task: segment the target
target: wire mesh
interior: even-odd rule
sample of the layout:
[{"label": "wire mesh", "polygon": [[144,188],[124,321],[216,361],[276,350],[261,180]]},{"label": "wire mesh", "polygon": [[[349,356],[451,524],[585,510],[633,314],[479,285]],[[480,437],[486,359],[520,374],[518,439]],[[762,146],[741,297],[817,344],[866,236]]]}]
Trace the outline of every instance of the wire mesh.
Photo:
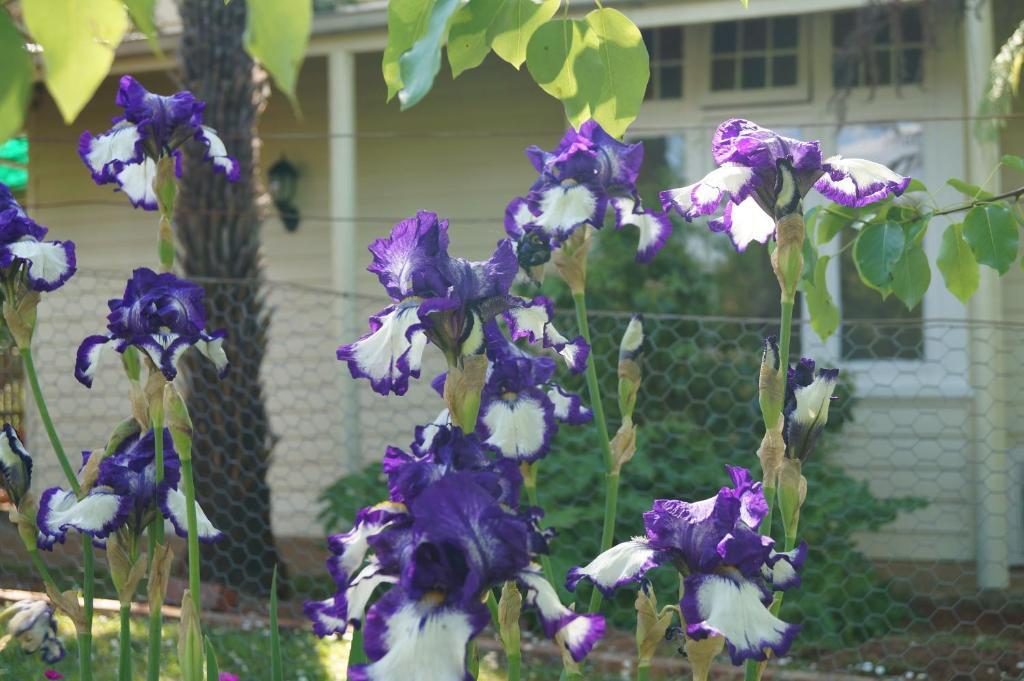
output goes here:
[{"label": "wire mesh", "polygon": [[[805,470],[810,490],[800,529],[811,548],[802,588],[786,600],[782,616],[805,627],[787,665],[818,671],[824,679],[838,672],[913,679],[1021,678],[1024,668],[1024,388],[1020,378],[1024,325],[926,320],[922,322],[844,321],[829,364],[843,368],[841,387],[825,438]],[[428,380],[443,369],[440,353],[427,352],[423,375],[403,397],[383,398],[352,378],[334,356],[336,345],[364,331],[366,317],[386,305],[383,299],[283,283],[264,286],[272,317],[262,375],[272,448],[268,478],[273,539],[288,572],[285,617],[297,618],[302,599],[330,594],[323,537],[344,527],[357,505],[373,503],[382,486],[376,463],[388,444],[407,447],[415,426],[432,420],[443,406]],[[652,314],[645,319],[648,342],[636,418],[640,428],[638,453],[623,471],[617,539],[643,532],[641,515],[655,498],[703,499],[725,483],[724,463],[759,468],[755,454],[762,430],[755,388],[763,335],[777,331],[770,320]],[[73,380],[76,343],[103,328],[107,300],[124,289],[121,275],[81,271],[63,290],[44,297],[35,346],[42,384],[69,453],[101,447],[113,425],[128,414],[127,389],[115,356],[106,357],[90,392]],[[538,487],[547,525],[561,532],[552,556],[558,572],[593,558],[599,544],[603,471],[592,429],[563,426],[540,470]],[[231,512],[230,533],[265,533],[265,509],[253,508],[250,491],[233,484],[232,468],[245,465],[253,443],[216,437],[226,403],[192,404],[193,420],[213,433],[217,451],[194,453],[221,461],[225,482],[199,502]],[[206,607],[242,617],[263,611],[271,568],[242,553],[229,553],[229,567],[205,564]],[[630,311],[598,311],[592,313],[593,351],[612,431],[617,427],[615,368],[618,344]],[[0,588],[39,588],[12,528],[0,527]],[[24,436],[37,461],[35,490],[62,483],[32,404],[24,408]],[[72,540],[45,557],[67,579],[75,578],[78,554]],[[230,282],[219,281],[217,297],[207,301],[231,318],[240,305]],[[613,623],[628,632],[633,623],[631,592],[615,598]],[[675,578],[665,574],[654,581],[663,601],[670,600]],[[184,577],[184,548],[179,546],[174,575]],[[245,352],[241,339],[228,338],[227,353]],[[5,365],[4,380],[16,385],[20,372]],[[562,375],[568,388],[584,391],[581,379]],[[626,662],[633,650],[608,644]],[[574,327],[571,315],[562,314],[563,331]],[[114,594],[104,574],[100,594]],[[5,384],[16,405],[19,387]],[[666,643],[660,653],[672,657],[675,646]]]}]

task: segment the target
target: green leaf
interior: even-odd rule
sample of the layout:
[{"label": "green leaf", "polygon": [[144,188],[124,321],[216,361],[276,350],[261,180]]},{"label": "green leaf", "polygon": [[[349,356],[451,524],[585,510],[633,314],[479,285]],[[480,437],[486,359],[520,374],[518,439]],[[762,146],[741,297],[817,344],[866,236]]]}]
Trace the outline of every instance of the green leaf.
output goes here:
[{"label": "green leaf", "polygon": [[1003,164],[1017,171],[1024,172],[1024,158],[1012,155],[1002,155],[1001,161]]},{"label": "green leaf", "polygon": [[0,78],[0,143],[18,133],[22,128],[25,112],[30,98],[33,79],[33,64],[20,33],[14,25],[6,11],[0,8],[0,64],[3,64],[3,74]]},{"label": "green leaf", "polygon": [[527,48],[526,66],[536,83],[546,92],[563,102],[569,122],[577,127],[591,117],[590,94],[584,88],[595,81],[588,76],[595,75],[600,79],[600,64],[594,52],[588,47],[586,38],[590,28],[584,21],[570,20],[553,20],[543,25],[536,31]]},{"label": "green leaf", "polygon": [[963,194],[972,200],[990,200],[994,195],[984,190],[979,186],[954,178],[947,179],[947,184]]},{"label": "green leaf", "polygon": [[118,0],[24,0],[21,4],[24,20],[33,40],[42,47],[46,84],[66,123],[70,124],[78,115],[108,73],[114,58],[114,53],[129,27],[128,18],[123,4]]},{"label": "green leaf", "polygon": [[591,29],[589,36],[600,56],[604,78],[597,100],[591,102],[592,117],[611,135],[619,138],[637,117],[644,98],[649,78],[649,56],[640,31],[624,14],[615,9],[606,8],[591,11],[584,19]]},{"label": "green leaf", "polygon": [[903,224],[907,234],[906,239],[908,248],[910,244],[915,244],[919,246],[923,243],[924,237],[926,236],[929,223],[928,217],[922,217],[911,222]]},{"label": "green leaf", "polygon": [[810,318],[811,327],[823,341],[827,340],[838,328],[840,317],[839,311],[834,302],[827,286],[826,274],[829,256],[823,256],[818,258],[813,268],[812,278],[803,280],[802,285],[804,293],[804,299]]},{"label": "green leaf", "polygon": [[219,681],[219,667],[215,650],[209,636],[204,636],[206,653],[207,671],[207,681]]},{"label": "green leaf", "polygon": [[408,51],[425,30],[427,18],[433,8],[435,0],[389,0],[387,5],[388,17],[387,44],[383,53],[382,66],[382,73],[388,88],[388,102],[403,88],[399,64],[399,58]]},{"label": "green leaf", "polygon": [[949,226],[943,234],[940,248],[936,262],[948,290],[956,296],[962,303],[967,303],[978,287],[980,279],[979,266],[971,249],[964,239],[963,232],[963,225],[958,223]]},{"label": "green leaf", "polygon": [[519,69],[527,58],[527,47],[534,33],[554,16],[560,5],[560,0],[544,0],[538,4],[532,0],[506,0],[495,24],[490,32],[492,36],[491,45],[496,55]]},{"label": "green leaf", "polygon": [[828,243],[841,231],[857,219],[858,213],[855,209],[835,204],[831,204],[822,209],[817,221],[817,232],[816,243],[819,247]]},{"label": "green leaf", "polygon": [[162,54],[158,39],[158,34],[154,18],[157,0],[123,0],[125,6],[136,29],[145,35],[152,49],[158,54]]},{"label": "green leaf", "polygon": [[296,87],[300,68],[303,61],[310,34],[313,13],[311,0],[301,0],[283,3],[279,0],[247,0],[247,24],[244,37],[245,50],[266,68],[277,86],[291,101],[297,112],[300,105],[296,98]]},{"label": "green leaf", "polygon": [[904,193],[921,192],[926,192],[928,191],[926,186],[923,182],[913,177]]},{"label": "green leaf", "polygon": [[398,92],[401,108],[405,110],[415,105],[429,92],[440,69],[442,45],[447,38],[450,22],[461,0],[437,0],[431,3],[432,7],[426,22],[425,29],[409,50],[402,54],[398,59],[402,89]]},{"label": "green leaf", "polygon": [[968,212],[963,223],[963,235],[979,263],[996,269],[1001,275],[1006,273],[1018,255],[1019,243],[1018,227],[1009,209],[999,203],[975,207]]},{"label": "green leaf", "polygon": [[894,268],[892,288],[893,293],[909,310],[913,310],[921,301],[931,282],[931,270],[927,255],[919,245],[913,245],[906,249]]},{"label": "green leaf", "polygon": [[901,256],[905,245],[905,232],[899,224],[894,222],[872,223],[861,230],[853,247],[853,257],[862,281],[869,286],[887,295],[891,287],[894,267]]},{"label": "green leaf", "polygon": [[283,681],[283,670],[281,644],[278,616],[278,604],[277,587],[278,569],[275,564],[272,580],[270,599],[269,626],[270,631],[271,663],[271,681]]}]

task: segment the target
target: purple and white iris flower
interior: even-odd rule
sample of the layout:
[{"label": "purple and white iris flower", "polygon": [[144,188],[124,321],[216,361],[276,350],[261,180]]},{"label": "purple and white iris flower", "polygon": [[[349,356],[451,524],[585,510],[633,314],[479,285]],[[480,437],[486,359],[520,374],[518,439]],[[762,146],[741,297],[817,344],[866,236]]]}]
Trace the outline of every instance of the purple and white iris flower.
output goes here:
[{"label": "purple and white iris flower", "polygon": [[25,448],[13,426],[9,423],[5,423],[0,438],[0,487],[6,494],[9,500],[17,507],[26,496],[31,488],[32,468],[33,464],[31,456]]},{"label": "purple and white iris flower", "polygon": [[78,348],[75,376],[84,386],[91,387],[99,359],[104,349],[110,348],[122,354],[131,345],[142,351],[168,380],[173,380],[177,373],[177,363],[184,351],[193,346],[214,363],[221,378],[227,374],[228,361],[223,348],[224,331],[208,333],[205,328],[204,291],[200,286],[169,273],[158,274],[147,268],[139,268],[134,271],[126,286],[123,297],[109,300],[108,334],[88,336]]},{"label": "purple and white iris flower", "polygon": [[806,543],[788,553],[775,552],[773,539],[760,535],[757,528],[768,511],[761,484],[753,481],[746,469],[727,466],[734,487],[723,487],[716,496],[697,502],[658,499],[644,516],[646,534],[615,546],[595,558],[590,564],[569,570],[566,586],[572,591],[582,579],[589,579],[607,596],[626,583],[641,582],[649,570],[664,564],[674,565],[686,575],[680,609],[688,637],[697,640],[713,636],[723,636],[733,663],[738,665],[747,660],[766,660],[766,649],[778,656],[785,655],[801,627],[781,621],[768,610],[774,592],[800,585],[799,571],[806,557]]},{"label": "purple and white iris flower", "polygon": [[0,269],[7,284],[12,287],[23,281],[27,289],[41,292],[52,291],[62,286],[76,271],[75,243],[68,241],[43,241],[48,230],[31,219],[15,199],[7,186],[0,182]]},{"label": "purple and white iris flower", "polygon": [[0,612],[0,621],[7,621],[6,632],[17,642],[24,653],[29,655],[39,653],[42,661],[46,664],[55,664],[64,658],[65,650],[58,636],[57,622],[52,607],[44,600],[22,600],[14,603]]},{"label": "purple and white iris flower", "polygon": [[578,130],[570,129],[551,153],[532,145],[525,152],[540,175],[526,196],[514,199],[506,208],[505,223],[506,233],[517,242],[520,262],[525,269],[546,262],[552,249],[558,248],[582,225],[589,224],[598,229],[602,227],[609,206],[615,211],[616,229],[628,225],[636,226],[641,233],[636,260],[647,263],[665,243],[673,228],[666,214],[645,210],[640,204],[636,183],[643,159],[642,143],[626,144],[609,135],[594,120],[588,120]]},{"label": "purple and white iris flower", "polygon": [[[508,294],[518,268],[512,242],[503,238],[488,261],[474,262],[448,255],[448,223],[432,212],[420,211],[416,215],[396,224],[388,237],[374,241],[369,248],[374,260],[368,269],[376,275],[394,302],[370,318],[370,332],[354,342],[337,348],[337,358],[346,362],[353,378],[367,378],[377,393],[402,395],[407,391],[410,377],[419,378],[423,353],[428,341],[441,349],[452,365],[460,357],[482,353],[484,349],[484,324],[502,311],[530,306],[530,302]],[[537,339],[561,354],[575,370],[583,370],[586,346],[581,337],[571,341],[553,329],[549,314],[544,323],[544,333]]]},{"label": "purple and white iris flower", "polygon": [[[486,381],[481,394],[481,404],[477,424],[482,444],[506,458],[519,462],[533,462],[545,456],[558,429],[558,422],[580,425],[592,421],[592,411],[583,405],[580,396],[565,390],[551,380],[556,368],[555,361],[548,357],[527,353],[504,336],[493,320],[485,326],[486,352],[489,362]],[[442,394],[446,375],[442,374],[432,384]]]},{"label": "purple and white iris flower", "polygon": [[812,452],[819,436],[827,423],[830,403],[835,399],[834,393],[838,378],[838,369],[815,368],[815,361],[803,357],[794,367],[789,368],[787,379],[786,398],[783,410],[784,422],[783,434],[786,445],[786,456],[804,462]]},{"label": "purple and white iris flower", "polygon": [[[46,490],[41,497],[37,521],[40,532],[40,548],[51,548],[55,543],[64,541],[68,530],[72,529],[102,541],[112,532],[123,527],[138,538],[154,519],[162,517],[170,521],[179,537],[188,537],[186,496],[180,489],[180,461],[174,449],[170,431],[163,429],[163,480],[158,483],[153,430],[127,438],[115,451],[100,462],[96,483],[81,500],[72,492],[57,487]],[[197,520],[197,533],[200,541],[211,543],[221,538],[222,534],[212,524],[197,501],[195,505]],[[87,461],[91,453],[85,452],[82,457]]]},{"label": "purple and white iris flower", "polygon": [[158,204],[154,183],[157,173],[157,164],[163,158],[174,158],[175,172],[180,176],[182,146],[191,139],[206,146],[205,159],[230,181],[237,181],[240,172],[239,163],[227,154],[226,147],[215,131],[201,122],[205,104],[185,90],[166,97],[150,93],[129,74],[121,78],[115,103],[124,109],[124,114],[113,119],[113,127],[95,137],[87,131],[82,134],[79,143],[79,154],[98,185],[116,183],[134,207],[156,211]]},{"label": "purple and white iris flower", "polygon": [[717,129],[712,142],[712,152],[716,168],[695,184],[661,192],[661,201],[666,211],[673,209],[689,221],[701,216],[716,215],[709,223],[711,231],[728,232],[737,250],[742,252],[752,242],[766,243],[775,233],[776,220],[799,211],[801,200],[813,188],[833,202],[852,207],[864,206],[893,195],[900,196],[909,184],[911,178],[901,176],[884,166],[868,160],[847,158],[837,155],[823,159],[819,141],[808,142],[785,137],[742,118],[724,121]]}]

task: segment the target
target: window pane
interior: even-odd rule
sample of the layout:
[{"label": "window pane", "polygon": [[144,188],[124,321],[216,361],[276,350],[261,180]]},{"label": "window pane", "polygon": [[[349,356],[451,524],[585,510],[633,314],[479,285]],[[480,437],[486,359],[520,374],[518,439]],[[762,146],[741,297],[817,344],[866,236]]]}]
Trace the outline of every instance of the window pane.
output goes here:
[{"label": "window pane", "polygon": [[683,49],[682,43],[683,39],[682,27],[677,26],[660,29],[658,33],[658,41],[657,58],[663,60],[677,60],[682,59]]},{"label": "window pane", "polygon": [[832,42],[834,47],[842,47],[846,45],[848,41],[856,22],[856,12],[852,11],[839,12],[834,13],[832,19]]},{"label": "window pane", "polygon": [[908,48],[901,51],[899,82],[903,84],[910,83],[920,83],[923,79],[922,52],[922,48]]},{"label": "window pane", "polygon": [[659,99],[677,99],[682,97],[682,90],[683,70],[681,65],[669,65],[660,67],[659,72]]},{"label": "window pane", "polygon": [[735,89],[735,66],[736,60],[732,58],[719,58],[712,61],[712,68],[711,89],[717,91]]},{"label": "window pane", "polygon": [[798,21],[796,17],[781,17],[773,20],[773,47],[776,49],[795,48],[797,44],[798,32]]},{"label": "window pane", "polygon": [[764,50],[767,46],[767,20],[763,19],[744,21],[741,28],[742,42],[742,48],[745,50]]},{"label": "window pane", "polygon": [[873,41],[876,45],[886,45],[891,44],[892,40],[891,36],[890,17],[886,13],[883,17],[875,14],[869,17],[866,17],[866,21],[870,22],[874,26],[875,30]]},{"label": "window pane", "polygon": [[744,57],[742,61],[742,89],[753,89],[766,87],[766,59],[763,57]]},{"label": "window pane", "polygon": [[833,85],[837,88],[845,88],[855,86],[859,84],[859,66],[856,60],[847,55],[837,55],[833,57]]},{"label": "window pane", "polygon": [[649,55],[654,55],[654,34],[653,30],[649,29],[641,29],[641,35],[647,49]]},{"label": "window pane", "polygon": [[874,59],[872,65],[873,71],[872,75],[874,84],[879,85],[889,85],[893,83],[892,72],[892,53],[887,50],[879,50],[874,53]]},{"label": "window pane", "polygon": [[773,57],[772,70],[772,86],[788,86],[795,85],[797,81],[797,63],[795,54]]},{"label": "window pane", "polygon": [[920,8],[916,7],[907,7],[901,13],[901,39],[903,43],[923,41],[923,31]]},{"label": "window pane", "polygon": [[735,52],[737,47],[737,22],[721,22],[713,24],[713,30],[712,51],[719,54],[724,53]]}]

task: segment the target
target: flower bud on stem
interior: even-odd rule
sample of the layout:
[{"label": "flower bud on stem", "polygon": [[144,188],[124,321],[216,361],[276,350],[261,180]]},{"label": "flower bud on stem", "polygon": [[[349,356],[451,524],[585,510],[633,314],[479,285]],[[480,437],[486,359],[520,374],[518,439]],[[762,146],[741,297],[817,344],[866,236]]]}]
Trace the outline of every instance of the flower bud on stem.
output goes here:
[{"label": "flower bud on stem", "polygon": [[464,355],[449,363],[448,372],[444,387],[444,399],[454,422],[467,434],[472,433],[475,429],[480,406],[480,394],[486,378],[487,358],[482,353],[472,355]]},{"label": "flower bud on stem", "polygon": [[787,215],[778,220],[776,228],[777,244],[771,256],[771,263],[781,289],[783,301],[793,302],[803,265],[803,243],[805,236],[805,227],[803,217],[798,208],[798,212]]},{"label": "flower bud on stem", "polygon": [[552,256],[552,261],[573,295],[581,295],[585,292],[587,269],[587,259],[591,242],[592,229],[588,223],[577,228],[561,247],[555,250]]},{"label": "flower bud on stem", "polygon": [[520,631],[519,621],[523,599],[514,581],[506,581],[503,587],[498,606],[498,624],[499,633],[507,658],[507,681],[519,681],[521,662]]}]

